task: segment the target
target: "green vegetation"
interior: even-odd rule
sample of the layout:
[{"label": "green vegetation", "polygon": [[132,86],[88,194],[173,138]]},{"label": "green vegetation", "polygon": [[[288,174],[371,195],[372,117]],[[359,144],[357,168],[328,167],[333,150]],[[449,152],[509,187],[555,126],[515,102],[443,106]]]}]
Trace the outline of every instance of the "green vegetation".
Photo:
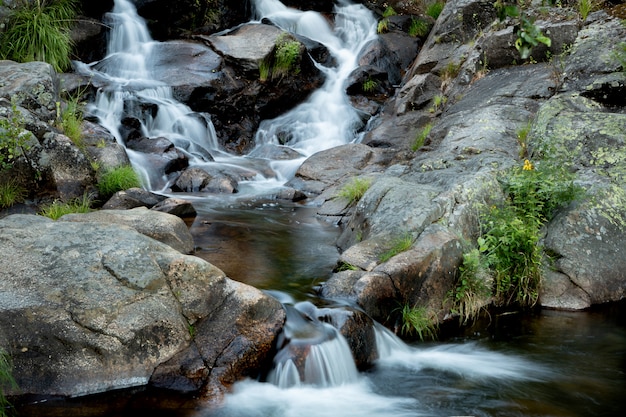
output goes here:
[{"label": "green vegetation", "polygon": [[621,67],[623,72],[626,72],[626,42],[622,42],[618,43],[617,48],[613,53],[614,59],[619,63]]},{"label": "green vegetation", "polygon": [[430,27],[427,21],[417,18],[412,18],[411,23],[408,30],[408,34],[413,37],[425,37],[429,33]]},{"label": "green vegetation", "polygon": [[387,6],[387,7],[383,13],[382,18],[378,23],[377,27],[377,31],[380,35],[380,33],[384,33],[388,31],[389,19],[389,17],[393,16],[397,14],[395,10],[391,6]]},{"label": "green vegetation", "polygon": [[16,384],[14,379],[12,375],[12,363],[10,355],[0,346],[0,417],[7,417],[9,414],[7,410],[11,406],[5,396],[5,388],[15,388]]},{"label": "green vegetation", "polygon": [[528,146],[528,135],[533,124],[529,121],[527,124],[520,128],[516,131],[516,135],[518,142],[520,148],[519,153],[520,158],[527,158],[529,153]]},{"label": "green vegetation", "polygon": [[79,100],[79,94],[76,95],[69,98],[66,103],[65,108],[61,111],[61,103],[57,102],[57,125],[67,137],[69,137],[76,146],[83,149],[85,145],[82,139],[82,124],[83,120],[82,105]]},{"label": "green vegetation", "polygon": [[26,194],[26,189],[19,184],[14,180],[10,180],[6,181],[0,181],[0,209],[10,207],[19,202],[23,201]]},{"label": "green vegetation", "polygon": [[374,79],[370,77],[368,77],[368,79],[363,82],[362,88],[365,93],[369,93],[374,91],[377,87],[378,86],[378,82]]},{"label": "green vegetation", "polygon": [[411,150],[416,151],[421,148],[424,144],[430,133],[433,127],[433,123],[428,123],[421,129],[420,129],[416,135],[414,142],[412,145]]},{"label": "green vegetation", "polygon": [[483,308],[484,301],[490,294],[490,290],[486,284],[486,272],[481,262],[480,253],[478,249],[473,249],[463,255],[463,265],[459,268],[460,274],[454,289],[449,292],[448,296],[452,298],[454,306],[452,311],[459,315],[461,323],[465,324],[476,319]]},{"label": "green vegetation", "polygon": [[272,55],[263,60],[259,64],[259,79],[264,82],[270,79],[280,79],[289,74],[298,74],[300,71],[301,43],[286,33],[282,33],[278,38]]},{"label": "green vegetation", "polygon": [[108,170],[102,174],[98,182],[98,188],[102,197],[107,198],[117,192],[141,186],[140,180],[138,175],[130,165],[126,165]]},{"label": "green vegetation", "polygon": [[92,198],[88,193],[80,197],[67,202],[63,202],[56,200],[50,204],[42,208],[39,214],[46,217],[56,220],[66,214],[77,213],[87,213],[91,211]]},{"label": "green vegetation", "polygon": [[601,4],[601,0],[578,0],[577,3],[578,11],[580,16],[583,21],[587,18],[590,13],[598,9]]},{"label": "green vegetation", "polygon": [[29,149],[28,142],[29,136],[25,134],[23,129],[24,123],[22,115],[17,109],[15,105],[13,105],[8,118],[0,118],[0,171],[4,171],[12,168],[15,161]]},{"label": "green vegetation", "polygon": [[453,79],[459,74],[461,67],[461,63],[459,62],[450,61],[447,64],[441,71],[440,75],[441,79],[445,82]]},{"label": "green vegetation", "polygon": [[443,95],[435,95],[432,100],[432,105],[430,109],[429,108],[430,113],[435,113],[441,110],[441,109],[447,102],[447,97]]},{"label": "green vegetation", "polygon": [[498,0],[493,4],[501,21],[508,17],[517,20],[518,24],[515,25],[517,38],[515,46],[523,60],[529,59],[532,49],[541,43],[549,47],[551,46],[551,39],[543,34],[539,28],[530,17],[520,11],[516,5],[506,4],[505,0]]},{"label": "green vegetation", "polygon": [[372,183],[372,180],[368,178],[364,178],[354,177],[351,181],[343,186],[339,192],[339,197],[346,200],[351,204],[352,204],[360,200],[368,189],[369,189]]},{"label": "green vegetation", "polygon": [[431,339],[436,339],[437,327],[436,322],[428,315],[426,309],[422,307],[404,305],[401,310],[402,325],[401,330],[401,334],[408,335],[416,334],[423,342],[426,338]]},{"label": "green vegetation", "polygon": [[0,35],[0,56],[4,59],[8,59],[20,62],[40,61],[49,62],[57,72],[62,72],[70,67],[70,55],[72,47],[72,42],[70,36],[70,26],[76,15],[76,0],[36,0],[32,2],[23,2],[23,6],[12,11],[10,15],[6,30]]},{"label": "green vegetation", "polygon": [[343,262],[343,261],[339,263],[339,264],[334,270],[333,272],[350,271],[354,271],[359,270],[359,268],[349,263]]},{"label": "green vegetation", "polygon": [[442,12],[445,5],[445,2],[440,0],[436,0],[436,1],[429,3],[426,7],[425,13],[429,16],[436,20]]},{"label": "green vegetation", "polygon": [[[475,280],[482,268],[489,271],[493,279],[492,294],[496,305],[518,305],[522,307],[532,306],[536,303],[541,279],[541,265],[542,249],[539,243],[541,227],[552,218],[556,211],[580,196],[583,191],[573,183],[574,175],[561,165],[555,165],[543,160],[536,165],[525,159],[523,167],[515,167],[506,172],[499,180],[506,197],[501,204],[485,208],[481,216],[482,236],[477,239],[480,256],[477,264],[473,251],[466,255],[460,282],[457,286],[454,296],[457,303],[457,308],[461,308],[460,301],[464,302],[464,320],[472,316],[473,292],[481,296],[480,287],[473,285],[485,280]],[[467,297],[462,295],[471,289]]]},{"label": "green vegetation", "polygon": [[396,255],[409,249],[412,245],[414,240],[410,233],[403,234],[404,235],[393,240],[390,247],[387,251],[380,255],[379,259],[381,263],[387,261]]}]

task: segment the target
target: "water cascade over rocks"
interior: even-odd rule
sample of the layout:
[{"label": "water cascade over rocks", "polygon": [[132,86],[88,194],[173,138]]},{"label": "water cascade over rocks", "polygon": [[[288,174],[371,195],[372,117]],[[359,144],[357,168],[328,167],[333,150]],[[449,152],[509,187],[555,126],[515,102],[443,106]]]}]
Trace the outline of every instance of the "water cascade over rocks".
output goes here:
[{"label": "water cascade over rocks", "polygon": [[[195,112],[185,105],[173,99],[171,88],[152,77],[152,70],[159,57],[146,25],[130,1],[116,0],[113,11],[105,16],[111,29],[106,58],[88,65],[77,63],[78,70],[102,86],[88,111],[125,146],[134,167],[141,174],[144,187],[152,191],[167,192],[180,173],[174,169],[163,172],[153,168],[148,155],[133,150],[132,141],[144,138],[171,142],[179,155],[191,167],[227,167],[238,172],[252,192],[282,185],[291,178],[304,159],[313,153],[357,140],[356,132],[363,126],[363,121],[356,109],[352,107],[345,92],[347,78],[357,65],[357,58],[362,48],[376,36],[376,20],[370,11],[363,6],[341,1],[335,8],[335,21],[332,25],[317,12],[303,12],[286,7],[279,0],[255,0],[254,5],[256,22],[267,19],[284,30],[309,38],[326,46],[337,64],[331,67],[317,66],[326,76],[326,82],[305,102],[285,114],[273,119],[263,121],[255,137],[256,146],[251,155],[267,147],[288,147],[300,158],[264,161],[266,165],[255,167],[250,158],[228,154],[218,144],[214,128],[209,115]],[[180,160],[175,168],[180,168]]]}]

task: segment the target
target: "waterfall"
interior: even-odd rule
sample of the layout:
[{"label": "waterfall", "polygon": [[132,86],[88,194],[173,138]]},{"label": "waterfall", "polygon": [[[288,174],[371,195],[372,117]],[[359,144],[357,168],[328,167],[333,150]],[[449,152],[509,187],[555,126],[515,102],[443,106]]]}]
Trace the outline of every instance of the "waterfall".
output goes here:
[{"label": "waterfall", "polygon": [[[239,167],[258,174],[243,182],[259,189],[281,186],[292,177],[305,158],[316,152],[354,141],[358,130],[364,125],[361,116],[352,106],[345,92],[347,78],[356,67],[359,53],[366,44],[376,36],[376,21],[371,12],[361,5],[354,5],[342,0],[335,7],[335,20],[333,25],[318,13],[300,11],[286,7],[279,0],[252,0],[257,20],[267,18],[283,29],[308,37],[325,45],[337,63],[333,68],[317,65],[327,78],[322,87],[311,95],[308,100],[280,117],[263,121],[255,136],[255,143],[259,146],[278,143],[278,134],[286,134],[292,139],[285,145],[299,152],[301,159],[266,162],[274,173],[268,173],[265,167],[255,169],[249,158],[230,155],[219,147],[213,125],[208,115],[195,113],[185,105],[173,99],[171,88],[156,80],[152,75],[156,41],[152,40],[144,20],[138,15],[134,5],[129,0],[115,0],[113,10],[105,16],[111,28],[106,57],[100,61],[89,64],[76,63],[77,71],[90,77],[99,87],[95,101],[88,106],[87,111],[109,130],[121,145],[126,146],[120,127],[121,119],[128,118],[139,120],[141,124],[141,135],[151,139],[161,137],[166,138],[188,157],[190,165],[220,164],[224,166]],[[148,155],[126,148],[133,167],[140,173],[144,188],[165,193],[173,180],[152,169]]]},{"label": "waterfall", "polygon": [[358,380],[358,374],[351,351],[345,338],[332,326],[317,319],[317,309],[311,302],[302,302],[294,305],[285,304],[287,319],[278,344],[280,348],[274,360],[274,368],[268,376],[268,381],[282,388],[287,388],[304,385],[310,385],[318,387],[330,387],[353,383]]},{"label": "waterfall", "polygon": [[324,85],[313,93],[308,100],[287,113],[274,119],[263,121],[256,134],[255,141],[258,146],[265,144],[279,144],[278,135],[291,139],[285,144],[302,154],[303,158],[297,161],[274,161],[272,167],[286,180],[290,179],[304,159],[316,152],[348,143],[356,139],[356,133],[363,125],[363,119],[357,110],[353,108],[345,92],[347,78],[358,65],[358,56],[365,45],[376,37],[376,20],[370,11],[361,5],[355,5],[341,0],[335,7],[334,28],[318,13],[308,11],[304,12],[286,7],[279,0],[254,0],[255,10],[257,19],[266,18],[284,29],[308,37],[325,45],[337,62],[336,68],[318,67],[327,75]]},{"label": "waterfall", "polygon": [[[95,101],[88,106],[87,111],[98,119],[99,123],[110,131],[119,143],[125,146],[120,129],[120,123],[123,118],[134,118],[141,122],[141,132],[145,137],[152,138],[162,137],[166,138],[188,157],[190,166],[212,160],[211,152],[218,148],[216,135],[210,119],[204,115],[193,112],[190,108],[174,99],[170,87],[154,79],[151,72],[151,64],[154,60],[153,52],[156,42],[152,40],[144,20],[137,13],[134,5],[129,0],[115,0],[113,10],[106,15],[106,20],[112,29],[109,36],[106,57],[102,60],[88,65],[77,63],[77,70],[102,86],[97,92]],[[152,169],[144,154],[127,149],[127,153],[136,171],[140,174],[144,188],[157,191],[164,189],[168,186],[168,178]],[[156,107],[155,111],[147,110]]]}]

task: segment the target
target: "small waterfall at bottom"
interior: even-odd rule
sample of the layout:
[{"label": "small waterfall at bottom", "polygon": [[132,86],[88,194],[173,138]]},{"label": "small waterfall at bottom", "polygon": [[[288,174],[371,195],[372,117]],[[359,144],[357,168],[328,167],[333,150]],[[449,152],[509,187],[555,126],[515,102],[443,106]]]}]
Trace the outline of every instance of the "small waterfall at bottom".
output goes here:
[{"label": "small waterfall at bottom", "polygon": [[314,314],[308,314],[315,311],[316,307],[307,301],[294,306],[286,305],[287,321],[279,342],[279,351],[274,360],[274,368],[268,376],[268,381],[282,388],[288,388],[305,384],[321,387],[329,387],[356,382],[358,378],[358,372],[351,351],[345,338],[330,324],[319,321]]}]

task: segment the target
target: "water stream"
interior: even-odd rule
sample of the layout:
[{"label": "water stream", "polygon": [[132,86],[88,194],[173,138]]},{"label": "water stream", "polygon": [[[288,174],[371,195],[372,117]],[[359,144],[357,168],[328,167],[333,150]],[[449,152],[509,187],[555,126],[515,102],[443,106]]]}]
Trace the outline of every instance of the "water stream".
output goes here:
[{"label": "water stream", "polygon": [[[205,409],[194,399],[145,387],[83,398],[24,405],[19,408],[20,415],[129,416],[149,411],[152,415],[219,417],[352,417],[450,416],[455,415],[494,416],[559,416],[622,415],[626,408],[622,397],[626,389],[626,328],[623,305],[612,311],[577,313],[543,312],[539,315],[493,317],[489,322],[477,324],[468,334],[431,343],[407,344],[382,327],[376,326],[378,360],[372,370],[358,373],[345,339],[330,325],[314,320],[315,298],[309,290],[328,275],[337,257],[334,241],[337,231],[312,219],[307,207],[281,206],[274,203],[242,204],[237,201],[210,197],[193,200],[199,213],[193,228],[200,256],[214,263],[232,277],[272,293],[284,303],[288,319],[273,370],[264,381],[248,380],[237,383],[221,407]],[[291,10],[277,0],[254,0],[254,21],[267,18],[284,28],[324,43],[339,64],[333,68],[320,67],[326,75],[326,83],[304,103],[276,119],[263,121],[256,136],[257,144],[278,144],[277,133],[289,130],[289,145],[303,156],[296,161],[269,161],[273,175],[260,172],[247,186],[250,194],[283,184],[290,179],[301,162],[312,153],[356,140],[362,121],[344,93],[346,79],[356,65],[359,52],[376,34],[376,21],[365,7],[338,0],[333,25],[316,13]],[[143,21],[128,0],[116,0],[108,22],[112,27],[107,57],[100,62],[80,66],[80,70],[106,84],[88,110],[122,142],[118,123],[123,112],[131,112],[142,121],[142,132],[148,137],[168,137],[196,166],[211,163],[250,166],[245,157],[230,155],[220,149],[209,116],[195,113],[172,98],[171,88],[151,78],[152,53],[154,44]],[[155,174],[140,154],[128,151],[134,167],[141,172],[145,188],[164,193],[171,179]],[[297,366],[293,354],[300,349],[309,350],[303,365]],[[243,252],[249,260],[244,271],[238,262],[227,262]],[[146,102],[158,106],[157,114],[144,112]]]}]

